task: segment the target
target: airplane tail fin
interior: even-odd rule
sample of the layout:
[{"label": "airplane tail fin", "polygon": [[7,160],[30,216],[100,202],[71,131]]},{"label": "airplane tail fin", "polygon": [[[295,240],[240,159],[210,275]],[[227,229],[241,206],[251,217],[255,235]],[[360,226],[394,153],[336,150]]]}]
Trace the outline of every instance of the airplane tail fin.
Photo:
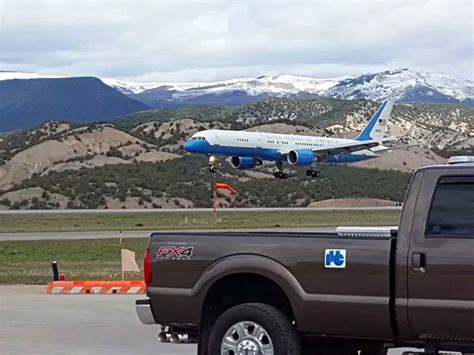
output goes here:
[{"label": "airplane tail fin", "polygon": [[388,121],[392,110],[393,105],[393,101],[385,101],[378,109],[369,121],[365,127],[356,139],[360,141],[373,140],[377,142],[381,143],[382,141],[388,125]]}]

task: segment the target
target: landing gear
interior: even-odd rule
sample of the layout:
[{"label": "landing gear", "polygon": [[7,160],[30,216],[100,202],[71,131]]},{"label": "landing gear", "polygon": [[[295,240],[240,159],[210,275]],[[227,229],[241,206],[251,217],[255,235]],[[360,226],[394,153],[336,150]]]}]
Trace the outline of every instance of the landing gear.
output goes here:
[{"label": "landing gear", "polygon": [[216,164],[217,160],[215,156],[210,156],[209,158],[208,165],[208,169],[210,173],[215,173],[217,170]]},{"label": "landing gear", "polygon": [[274,177],[277,178],[283,179],[287,179],[289,175],[288,174],[281,171],[277,171],[275,172],[274,173]]},{"label": "landing gear", "polygon": [[311,169],[306,171],[306,175],[311,177],[316,178],[320,177],[320,171],[314,170],[315,169]]},{"label": "landing gear", "polygon": [[286,179],[289,177],[288,173],[285,173],[283,169],[283,165],[281,161],[277,161],[276,163],[278,170],[279,171],[274,172],[274,176],[275,178]]}]

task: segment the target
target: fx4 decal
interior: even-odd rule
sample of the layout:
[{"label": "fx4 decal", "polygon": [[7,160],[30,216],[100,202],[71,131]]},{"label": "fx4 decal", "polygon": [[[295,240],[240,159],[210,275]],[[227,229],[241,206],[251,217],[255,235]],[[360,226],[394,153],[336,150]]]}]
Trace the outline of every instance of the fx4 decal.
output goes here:
[{"label": "fx4 decal", "polygon": [[190,259],[193,255],[193,253],[194,247],[185,246],[179,247],[181,246],[161,246],[158,250],[157,254],[157,258],[160,259]]}]

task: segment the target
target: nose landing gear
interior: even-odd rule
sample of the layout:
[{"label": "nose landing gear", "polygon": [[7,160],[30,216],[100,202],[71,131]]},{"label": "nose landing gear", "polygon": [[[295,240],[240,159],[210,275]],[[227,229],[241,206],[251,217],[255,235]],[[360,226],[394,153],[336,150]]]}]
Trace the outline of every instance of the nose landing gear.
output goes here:
[{"label": "nose landing gear", "polygon": [[215,156],[210,156],[209,158],[208,165],[208,169],[210,173],[215,173],[217,170],[216,164],[217,160]]}]

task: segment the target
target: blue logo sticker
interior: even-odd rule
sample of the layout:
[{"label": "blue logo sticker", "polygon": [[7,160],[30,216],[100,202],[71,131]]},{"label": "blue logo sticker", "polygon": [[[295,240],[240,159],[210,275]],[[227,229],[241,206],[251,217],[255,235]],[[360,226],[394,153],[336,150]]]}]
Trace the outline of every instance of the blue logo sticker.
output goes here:
[{"label": "blue logo sticker", "polygon": [[346,266],[346,250],[344,249],[326,249],[325,252],[325,259],[324,263],[326,268],[345,268]]}]

